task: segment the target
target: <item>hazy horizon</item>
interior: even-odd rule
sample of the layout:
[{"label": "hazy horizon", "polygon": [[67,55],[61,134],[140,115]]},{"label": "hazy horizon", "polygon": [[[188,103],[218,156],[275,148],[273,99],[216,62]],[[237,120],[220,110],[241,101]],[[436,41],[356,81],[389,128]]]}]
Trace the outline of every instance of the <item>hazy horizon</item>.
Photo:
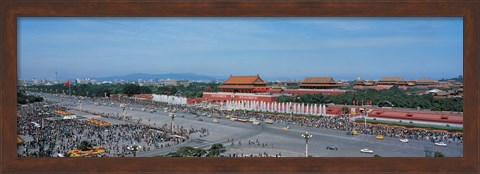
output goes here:
[{"label": "hazy horizon", "polygon": [[96,78],[140,73],[153,74],[180,73],[193,73],[217,78],[232,75],[259,75],[265,79],[301,79],[314,76],[330,76],[337,80],[353,80],[359,78],[368,80],[379,79],[383,77],[400,77],[406,80],[425,78],[437,79],[458,77],[463,74],[463,18],[327,18],[323,17],[307,18],[88,18],[20,17],[18,25],[18,45],[19,79],[55,79],[55,72],[58,72],[58,79],[85,78]]}]

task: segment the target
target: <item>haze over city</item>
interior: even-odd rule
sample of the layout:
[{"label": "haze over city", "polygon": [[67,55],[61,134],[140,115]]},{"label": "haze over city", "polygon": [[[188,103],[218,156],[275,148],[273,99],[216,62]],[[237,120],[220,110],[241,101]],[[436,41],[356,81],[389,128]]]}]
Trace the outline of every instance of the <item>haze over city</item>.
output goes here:
[{"label": "haze over city", "polygon": [[116,76],[137,73],[159,74],[170,73],[193,73],[222,79],[231,75],[252,75],[259,74],[266,79],[300,79],[311,76],[331,76],[339,80],[352,80],[358,77],[365,79],[379,79],[386,76],[395,76],[407,79],[429,78],[436,79],[456,77],[463,74],[463,18],[51,18],[26,18],[19,18],[18,28],[19,50],[19,79],[41,78],[54,79],[57,71],[59,79],[90,77],[94,78]]}]

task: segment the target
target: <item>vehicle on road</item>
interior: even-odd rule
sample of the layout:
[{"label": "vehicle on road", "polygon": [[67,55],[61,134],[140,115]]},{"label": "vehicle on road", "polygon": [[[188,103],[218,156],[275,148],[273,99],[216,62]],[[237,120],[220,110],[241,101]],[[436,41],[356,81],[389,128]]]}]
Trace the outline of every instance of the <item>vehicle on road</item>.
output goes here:
[{"label": "vehicle on road", "polygon": [[405,138],[406,139],[400,139],[400,142],[407,143],[409,142],[409,140]]},{"label": "vehicle on road", "polygon": [[196,119],[199,121],[203,121],[203,119],[201,118]]},{"label": "vehicle on road", "polygon": [[373,154],[373,150],[366,148],[364,148],[359,151],[362,153],[366,153]]},{"label": "vehicle on road", "polygon": [[256,120],[252,123],[255,125],[259,125],[260,123],[260,121]]},{"label": "vehicle on road", "polygon": [[376,138],[378,140],[383,140],[384,138],[384,136],[382,135],[377,135]]},{"label": "vehicle on road", "polygon": [[229,118],[228,119],[232,117],[229,115],[225,115],[225,118]]},{"label": "vehicle on road", "polygon": [[219,119],[215,119],[217,118],[213,119],[214,124],[215,123],[219,123]]},{"label": "vehicle on road", "polygon": [[326,149],[329,150],[338,150],[338,148],[333,146],[327,146]]},{"label": "vehicle on road", "polygon": [[230,120],[232,121],[236,121],[237,119],[238,118],[231,117]]},{"label": "vehicle on road", "polygon": [[348,131],[347,130],[346,135],[353,135],[351,136],[356,135],[358,134],[358,132],[354,130],[355,131]]},{"label": "vehicle on road", "polygon": [[145,112],[146,110],[146,108],[142,108],[141,111]]},{"label": "vehicle on road", "polygon": [[267,119],[263,122],[270,124],[273,124],[273,120],[271,119]]},{"label": "vehicle on road", "polygon": [[239,118],[238,120],[237,118],[237,121],[242,122],[248,122],[248,119]]},{"label": "vehicle on road", "polygon": [[282,130],[287,131],[289,131],[289,128],[291,127],[287,126],[283,128],[282,129]]},{"label": "vehicle on road", "polygon": [[446,147],[448,145],[446,143],[442,142],[439,142],[435,143],[435,145],[440,146]]}]

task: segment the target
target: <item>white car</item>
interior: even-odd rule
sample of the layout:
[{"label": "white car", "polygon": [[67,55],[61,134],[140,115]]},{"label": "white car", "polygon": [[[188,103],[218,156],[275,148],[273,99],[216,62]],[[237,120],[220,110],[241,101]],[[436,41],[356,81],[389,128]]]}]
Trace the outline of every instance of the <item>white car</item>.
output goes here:
[{"label": "white car", "polygon": [[265,123],[272,124],[273,124],[273,120],[269,119],[267,119],[266,118]]},{"label": "white car", "polygon": [[443,147],[447,146],[447,144],[443,142],[439,142],[434,144],[438,146],[443,146]]},{"label": "white car", "polygon": [[219,123],[219,120],[217,119],[213,119],[214,124],[215,123]]},{"label": "white car", "polygon": [[360,150],[362,154],[363,153],[368,153],[373,154],[373,150],[367,149],[369,148],[365,148]]},{"label": "white car", "polygon": [[257,121],[257,120],[253,122],[253,125],[259,125],[260,123],[260,121]]},{"label": "white car", "polygon": [[409,140],[405,138],[406,139],[400,139],[400,142],[407,143],[409,142]]}]

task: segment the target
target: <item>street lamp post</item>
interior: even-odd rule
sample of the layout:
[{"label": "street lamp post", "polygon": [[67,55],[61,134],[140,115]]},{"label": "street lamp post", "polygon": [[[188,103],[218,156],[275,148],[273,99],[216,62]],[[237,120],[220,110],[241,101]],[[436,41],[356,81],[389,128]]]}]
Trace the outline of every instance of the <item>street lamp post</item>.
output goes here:
[{"label": "street lamp post", "polygon": [[305,156],[308,157],[308,141],[312,136],[313,135],[308,132],[305,133],[301,135],[304,139],[305,138],[306,143],[305,150]]},{"label": "street lamp post", "polygon": [[126,109],[125,111],[126,105],[124,104],[120,104],[121,109],[122,107],[123,115],[123,119],[125,122],[126,118]]},{"label": "street lamp post", "polygon": [[174,121],[175,115],[173,112],[169,114],[172,119],[171,124],[171,131],[173,135],[174,133]]},{"label": "street lamp post", "polygon": [[366,120],[368,116],[368,112],[366,111],[364,111],[364,124],[366,128]]},{"label": "street lamp post", "polygon": [[290,117],[293,117],[293,106],[291,106],[289,107],[290,111]]},{"label": "street lamp post", "polygon": [[133,154],[135,158],[136,156],[136,152],[142,147],[138,145],[137,145],[134,143],[133,145],[127,146],[127,149],[131,151]]}]

